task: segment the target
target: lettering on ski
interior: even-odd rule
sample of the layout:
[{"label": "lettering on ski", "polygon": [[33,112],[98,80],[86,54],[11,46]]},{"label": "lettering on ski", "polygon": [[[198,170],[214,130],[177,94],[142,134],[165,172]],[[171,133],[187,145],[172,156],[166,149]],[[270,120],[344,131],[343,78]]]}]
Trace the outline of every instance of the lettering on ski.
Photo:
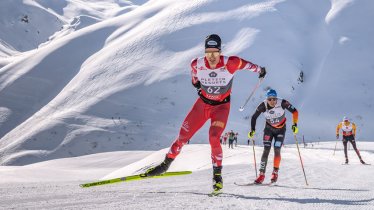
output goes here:
[{"label": "lettering on ski", "polygon": [[121,182],[125,182],[139,180],[153,178],[162,178],[166,177],[184,175],[190,174],[193,172],[191,171],[179,171],[175,172],[167,172],[163,174],[155,176],[149,177],[145,176],[142,174],[135,175],[117,178],[105,180],[94,182],[82,184],[79,185],[80,187],[85,188],[90,187],[103,185],[116,183]]}]

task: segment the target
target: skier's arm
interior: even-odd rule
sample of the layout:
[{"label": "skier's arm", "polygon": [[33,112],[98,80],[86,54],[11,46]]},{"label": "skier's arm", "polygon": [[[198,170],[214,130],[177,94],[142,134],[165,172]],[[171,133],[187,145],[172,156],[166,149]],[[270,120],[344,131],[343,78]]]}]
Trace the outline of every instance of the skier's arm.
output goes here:
[{"label": "skier's arm", "polygon": [[336,136],[338,137],[339,136],[339,132],[342,126],[342,125],[343,124],[339,123],[336,128]]},{"label": "skier's arm", "polygon": [[254,64],[239,57],[235,56],[230,56],[226,64],[226,68],[229,72],[233,74],[235,71],[240,70],[247,70],[260,73],[261,71],[261,67],[258,65]]},{"label": "skier's arm", "polygon": [[256,109],[255,113],[252,115],[251,122],[251,131],[255,131],[256,123],[256,121],[258,117],[261,113],[266,111],[265,103],[261,103]]},{"label": "skier's arm", "polygon": [[200,81],[198,80],[197,75],[197,71],[196,67],[197,63],[197,59],[194,59],[191,63],[191,70],[192,84],[196,89],[200,89],[201,87]]},{"label": "skier's arm", "polygon": [[288,111],[292,113],[293,117],[293,124],[296,125],[297,125],[298,119],[298,112],[296,108],[286,100],[283,99],[281,105],[283,109],[287,109]]}]

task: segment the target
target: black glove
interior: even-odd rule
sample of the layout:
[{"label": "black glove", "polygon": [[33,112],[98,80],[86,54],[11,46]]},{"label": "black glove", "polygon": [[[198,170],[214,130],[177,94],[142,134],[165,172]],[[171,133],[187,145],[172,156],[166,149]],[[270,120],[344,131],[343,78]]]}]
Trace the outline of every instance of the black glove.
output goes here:
[{"label": "black glove", "polygon": [[294,123],[291,128],[292,128],[293,133],[296,134],[298,133],[298,130],[297,123]]},{"label": "black glove", "polygon": [[193,83],[191,84],[197,89],[201,89],[201,84],[199,80],[198,83],[197,81],[194,85]]},{"label": "black glove", "polygon": [[261,67],[261,69],[259,73],[259,78],[264,78],[266,74],[266,70],[265,67]]}]

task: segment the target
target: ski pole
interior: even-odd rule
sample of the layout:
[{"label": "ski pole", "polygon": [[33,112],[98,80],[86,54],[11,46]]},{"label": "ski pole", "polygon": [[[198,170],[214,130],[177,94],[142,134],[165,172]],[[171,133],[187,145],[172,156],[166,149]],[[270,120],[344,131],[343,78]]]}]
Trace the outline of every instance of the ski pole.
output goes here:
[{"label": "ski pole", "polygon": [[300,152],[298,144],[298,141],[295,133],[294,136],[295,139],[298,152],[301,164],[304,176],[306,185],[308,186],[308,184],[304,168],[303,163]]},{"label": "ski pole", "polygon": [[264,78],[260,78],[258,82],[247,99],[246,100],[244,104],[244,105],[239,108],[239,111],[243,111],[245,106],[246,106],[246,105],[257,89],[261,84]]},{"label": "ski pole", "polygon": [[255,142],[253,138],[252,139],[253,153],[254,159],[255,173],[257,178],[257,166],[256,161],[255,148],[254,149]]}]

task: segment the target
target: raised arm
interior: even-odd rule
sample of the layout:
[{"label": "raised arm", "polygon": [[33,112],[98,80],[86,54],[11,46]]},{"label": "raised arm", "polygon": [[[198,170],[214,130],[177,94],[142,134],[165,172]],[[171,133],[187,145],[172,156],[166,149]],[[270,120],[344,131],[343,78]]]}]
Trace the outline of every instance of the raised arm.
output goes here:
[{"label": "raised arm", "polygon": [[254,64],[251,62],[236,56],[230,56],[228,59],[226,66],[226,68],[229,72],[233,74],[235,71],[240,70],[248,70],[250,71],[259,73],[259,77],[265,77],[266,73],[266,69],[264,67],[260,67],[259,65]]}]

